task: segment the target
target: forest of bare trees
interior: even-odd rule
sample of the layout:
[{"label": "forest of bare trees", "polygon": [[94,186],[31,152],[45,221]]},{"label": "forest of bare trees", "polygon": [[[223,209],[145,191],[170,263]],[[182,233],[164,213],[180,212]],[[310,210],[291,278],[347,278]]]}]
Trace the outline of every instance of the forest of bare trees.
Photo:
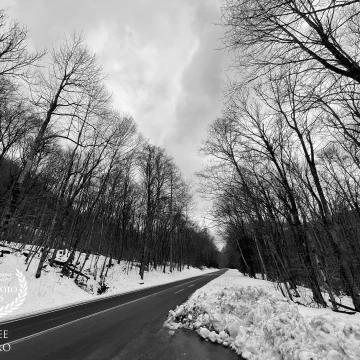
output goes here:
[{"label": "forest of bare trees", "polygon": [[132,118],[114,108],[111,95],[107,89],[104,72],[95,55],[80,35],[65,36],[61,44],[47,52],[39,50],[29,51],[26,46],[27,30],[1,11],[0,16],[0,244],[17,244],[17,251],[29,244],[31,248],[26,261],[30,263],[35,257],[39,261],[35,276],[40,278],[45,262],[55,266],[57,250],[65,250],[69,255],[62,267],[63,274],[67,276],[78,252],[105,256],[108,266],[115,262],[125,261],[139,267],[141,279],[150,268],[181,271],[185,266],[217,266],[217,251],[210,233],[191,220],[193,198],[191,186],[186,181],[173,160],[163,149],[144,140]]},{"label": "forest of bare trees", "polygon": [[[299,285],[311,289],[314,302],[321,306],[329,306],[336,311],[344,310],[337,299],[345,294],[351,297],[354,311],[360,311],[360,111],[360,5],[358,1],[339,0],[225,0],[222,9],[222,25],[225,31],[223,44],[232,56],[232,78],[225,89],[223,114],[210,125],[201,151],[209,160],[199,175],[203,183],[203,190],[214,202],[212,214],[227,241],[225,250],[232,265],[253,276],[261,272],[264,277],[278,282],[283,292],[296,301]],[[324,293],[328,294],[329,304],[324,298]]]}]

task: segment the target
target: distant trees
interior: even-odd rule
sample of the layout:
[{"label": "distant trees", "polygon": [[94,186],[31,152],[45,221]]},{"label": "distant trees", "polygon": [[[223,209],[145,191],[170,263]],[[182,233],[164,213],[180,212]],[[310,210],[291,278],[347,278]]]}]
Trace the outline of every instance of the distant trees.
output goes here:
[{"label": "distant trees", "polygon": [[269,1],[228,0],[223,6],[223,22],[226,32],[224,43],[234,54],[234,65],[241,73],[241,81],[229,82],[223,115],[210,126],[202,151],[212,159],[200,174],[204,182],[204,190],[215,200],[213,214],[222,228],[230,248],[238,253],[239,266],[250,274],[258,272],[282,284],[282,288],[291,298],[297,295],[297,285],[305,285],[311,289],[314,301],[322,306],[327,306],[322,293],[327,292],[333,309],[338,310],[340,306],[336,296],[345,293],[351,297],[356,311],[360,311],[359,244],[357,238],[360,227],[358,207],[359,170],[358,152],[359,90],[358,28],[360,12],[359,3],[354,1],[329,1],[317,2],[310,0]]},{"label": "distant trees", "polygon": [[[167,155],[164,150],[156,146],[150,145],[145,145],[138,157],[139,171],[145,203],[144,224],[144,238],[142,249],[140,273],[142,279],[145,270],[152,258],[155,269],[159,263],[164,266],[164,272],[167,261],[172,272],[177,255],[179,262],[185,264],[186,258],[186,249],[184,242],[184,237],[186,229],[189,225],[186,216],[186,209],[190,206],[191,196],[188,186],[182,177],[172,158]],[[150,249],[152,246],[160,250],[160,257]],[[176,250],[180,252],[176,254]]]}]

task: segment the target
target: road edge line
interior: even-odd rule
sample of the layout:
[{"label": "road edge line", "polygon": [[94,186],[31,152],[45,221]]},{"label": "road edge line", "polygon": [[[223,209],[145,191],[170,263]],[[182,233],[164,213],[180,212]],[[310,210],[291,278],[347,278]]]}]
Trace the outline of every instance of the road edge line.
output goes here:
[{"label": "road edge line", "polygon": [[[83,301],[85,302],[80,302],[49,310],[39,311],[38,313],[30,314],[26,315],[22,317],[21,316],[16,318],[10,319],[7,321],[0,321],[0,326],[10,323],[22,320],[51,313],[87,304],[95,302],[113,298],[149,289],[155,288],[173,283],[179,282],[187,279],[180,279],[182,280],[177,280],[162,284],[155,285],[143,288],[133,290],[126,292],[105,297],[101,298],[94,299]],[[195,276],[192,278],[198,277],[202,277],[207,276],[216,272],[220,270],[218,270],[213,272]]]},{"label": "road edge line", "polygon": [[[173,287],[159,291],[155,293],[136,299],[126,303],[115,306],[87,316],[65,323],[31,335],[9,342],[10,346],[27,340],[41,335],[66,326],[80,321],[83,320],[96,316],[100,314],[108,312],[117,308],[119,308],[136,302],[149,297],[174,288],[180,286],[185,285],[183,284],[180,284]],[[191,282],[199,280],[200,279],[196,279],[185,283],[186,284]]]}]

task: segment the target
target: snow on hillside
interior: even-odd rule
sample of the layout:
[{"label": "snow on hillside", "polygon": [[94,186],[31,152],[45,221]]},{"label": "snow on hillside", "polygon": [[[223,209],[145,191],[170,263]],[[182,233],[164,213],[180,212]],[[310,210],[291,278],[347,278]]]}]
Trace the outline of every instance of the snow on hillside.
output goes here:
[{"label": "snow on hillside", "polygon": [[295,305],[285,298],[275,288],[273,283],[244,277],[236,270],[230,270],[223,275],[215,279],[194,293],[188,301],[169,313],[165,326],[175,330],[178,326],[196,330],[201,337],[207,340],[230,347],[245,359],[252,360],[360,360],[360,314],[350,315],[339,313],[335,313],[328,309],[318,309]]},{"label": "snow on hillside", "polygon": [[[105,257],[99,256],[97,263],[95,265],[96,257],[91,255],[82,272],[90,278],[87,280],[82,278],[80,285],[74,284],[74,278],[70,278],[62,275],[60,266],[50,267],[46,262],[40,278],[36,279],[35,275],[39,260],[38,256],[34,258],[30,265],[28,271],[25,263],[26,257],[19,252],[14,252],[0,257],[0,274],[13,274],[12,280],[8,282],[1,281],[1,286],[18,286],[18,281],[15,275],[15,269],[22,271],[25,276],[28,288],[28,291],[25,302],[11,314],[1,317],[0,322],[4,321],[27,314],[31,314],[41,311],[91,300],[144,288],[200,275],[217,270],[218,269],[206,269],[202,270],[194,268],[186,269],[180,272],[174,270],[171,274],[167,267],[165,275],[161,269],[145,272],[144,281],[142,282],[138,274],[139,270],[138,266],[130,267],[124,261],[119,264],[116,262],[109,268],[105,282],[108,288],[105,293],[97,296],[97,291],[99,287],[99,274],[104,264]],[[84,258],[86,254],[77,254],[76,259],[81,262]],[[57,258],[65,260],[68,256],[62,255]],[[95,268],[98,275],[94,277]],[[7,303],[13,299],[5,301]],[[0,306],[5,305],[0,302]]]}]

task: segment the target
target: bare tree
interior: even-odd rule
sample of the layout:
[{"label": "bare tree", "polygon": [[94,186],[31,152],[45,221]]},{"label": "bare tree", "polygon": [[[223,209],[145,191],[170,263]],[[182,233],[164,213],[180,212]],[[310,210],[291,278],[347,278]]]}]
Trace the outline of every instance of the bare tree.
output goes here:
[{"label": "bare tree", "polygon": [[10,221],[16,209],[25,179],[29,173],[46,137],[46,133],[50,125],[54,124],[55,130],[60,130],[56,137],[62,137],[74,142],[73,137],[75,126],[83,121],[89,122],[89,118],[102,116],[107,110],[109,98],[103,84],[104,75],[101,68],[97,63],[96,58],[84,44],[81,37],[75,35],[71,38],[65,38],[60,47],[52,50],[52,61],[49,74],[39,74],[39,84],[34,94],[34,103],[43,119],[27,156],[25,164],[18,178],[14,183],[8,207],[5,212],[1,226],[0,233],[3,238]]},{"label": "bare tree", "polygon": [[358,1],[354,0],[333,1],[293,0],[288,1],[280,0],[226,0],[223,9],[223,19],[222,24],[227,28],[224,41],[226,46],[236,51],[237,66],[241,64],[245,66],[258,70],[262,73],[285,64],[303,63],[314,78],[317,78],[316,73],[324,69],[338,75],[347,77],[360,83],[360,69],[357,49],[359,45],[359,15],[360,7]]},{"label": "bare tree", "polygon": [[44,51],[36,51],[32,53],[27,50],[26,37],[27,39],[27,29],[23,27],[16,21],[9,22],[5,11],[0,9],[0,78],[8,77],[15,78],[28,78],[30,74],[30,66],[34,65],[44,54]]},{"label": "bare tree", "polygon": [[27,136],[31,135],[32,132],[36,131],[38,120],[29,107],[20,97],[17,93],[16,86],[9,81],[3,81],[0,85],[0,167],[5,157],[13,150],[17,147],[19,149]]}]

